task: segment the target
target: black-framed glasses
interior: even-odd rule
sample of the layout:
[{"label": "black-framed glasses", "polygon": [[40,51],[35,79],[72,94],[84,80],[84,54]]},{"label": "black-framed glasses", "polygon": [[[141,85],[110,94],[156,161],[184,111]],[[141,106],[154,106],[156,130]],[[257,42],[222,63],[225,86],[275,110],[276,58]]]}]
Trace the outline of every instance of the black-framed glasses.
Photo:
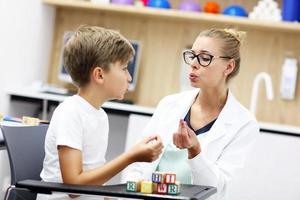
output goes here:
[{"label": "black-framed glasses", "polygon": [[183,58],[186,64],[191,65],[191,64],[196,57],[198,62],[202,67],[206,67],[210,65],[213,59],[219,58],[230,59],[231,59],[231,57],[225,56],[215,56],[205,53],[194,54],[194,52],[190,50],[187,50],[183,52]]}]

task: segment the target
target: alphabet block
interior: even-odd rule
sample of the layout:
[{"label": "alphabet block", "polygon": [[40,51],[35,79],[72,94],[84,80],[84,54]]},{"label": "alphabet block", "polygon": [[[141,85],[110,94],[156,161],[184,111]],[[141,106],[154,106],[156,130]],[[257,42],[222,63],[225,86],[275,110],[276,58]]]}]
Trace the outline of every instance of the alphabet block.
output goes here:
[{"label": "alphabet block", "polygon": [[130,192],[138,192],[138,183],[133,181],[127,181],[127,185],[126,190]]},{"label": "alphabet block", "polygon": [[165,183],[170,184],[175,184],[176,180],[176,174],[172,173],[167,173],[166,175],[165,173],[164,181]]},{"label": "alphabet block", "polygon": [[168,187],[168,192],[167,193],[171,195],[176,195],[180,193],[180,184],[176,183],[177,184],[169,184]]},{"label": "alphabet block", "polygon": [[28,125],[32,126],[36,126],[39,125],[40,121],[38,118],[29,117],[25,116],[23,116],[22,121],[22,123]]},{"label": "alphabet block", "polygon": [[164,183],[159,183],[161,184],[157,184],[157,193],[160,194],[167,194],[168,186],[168,185]]},{"label": "alphabet block", "polygon": [[163,174],[159,172],[153,172],[152,175],[152,182],[155,183],[162,183],[163,181]]},{"label": "alphabet block", "polygon": [[151,194],[153,191],[153,186],[151,181],[142,181],[141,184],[141,192],[144,193]]}]

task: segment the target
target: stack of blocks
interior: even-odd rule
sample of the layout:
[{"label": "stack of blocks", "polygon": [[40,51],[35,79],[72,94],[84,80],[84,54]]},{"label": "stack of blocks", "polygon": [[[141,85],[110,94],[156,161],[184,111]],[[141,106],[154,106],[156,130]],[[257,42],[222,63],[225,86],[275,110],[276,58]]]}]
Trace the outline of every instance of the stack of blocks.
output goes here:
[{"label": "stack of blocks", "polygon": [[127,181],[127,186],[126,190],[132,192],[139,192],[149,194],[153,193],[158,194],[163,194],[176,195],[180,193],[180,185],[179,181],[176,181],[176,174],[172,173],[153,172],[152,175],[152,181],[144,181],[144,180],[136,182],[134,181]]}]

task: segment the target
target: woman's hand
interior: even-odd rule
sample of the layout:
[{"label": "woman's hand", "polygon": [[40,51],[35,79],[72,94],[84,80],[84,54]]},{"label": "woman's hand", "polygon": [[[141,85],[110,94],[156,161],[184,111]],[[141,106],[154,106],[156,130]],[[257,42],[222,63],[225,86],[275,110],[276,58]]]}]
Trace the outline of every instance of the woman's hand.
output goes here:
[{"label": "woman's hand", "polygon": [[196,135],[193,130],[188,127],[185,121],[181,119],[179,123],[179,127],[177,132],[173,134],[173,142],[176,147],[180,149],[188,149],[189,157],[189,159],[193,158],[201,152],[201,149],[200,144]]},{"label": "woman's hand", "polygon": [[159,135],[152,135],[145,138],[141,141],[134,145],[129,151],[129,152],[132,156],[133,162],[151,162],[156,160],[162,152],[163,147],[164,147],[161,139]]}]

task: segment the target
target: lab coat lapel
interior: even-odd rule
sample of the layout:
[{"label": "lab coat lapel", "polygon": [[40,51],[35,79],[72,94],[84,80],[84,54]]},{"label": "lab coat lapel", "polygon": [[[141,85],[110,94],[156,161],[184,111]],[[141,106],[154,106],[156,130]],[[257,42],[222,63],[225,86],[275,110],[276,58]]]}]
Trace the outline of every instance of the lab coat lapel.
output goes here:
[{"label": "lab coat lapel", "polygon": [[207,133],[207,138],[206,142],[209,143],[215,140],[216,140],[224,135],[225,135],[226,129],[226,127],[222,120],[221,120],[218,118],[215,123],[212,127],[208,134]]},{"label": "lab coat lapel", "polygon": [[225,104],[216,121],[209,132],[207,138],[207,142],[211,142],[215,140],[216,140],[224,135],[225,135],[227,129],[233,124],[233,120],[232,115],[233,115],[232,111],[234,110],[234,98],[230,91],[229,90],[227,100]]},{"label": "lab coat lapel", "polygon": [[[192,105],[195,100],[195,99],[199,92],[199,89],[194,89],[196,90],[192,90],[190,95],[186,95],[188,96],[184,99],[179,99],[179,101],[182,101],[181,106],[179,104],[178,107],[179,108],[181,109],[180,114],[180,119],[184,119],[188,111]],[[179,121],[178,122],[179,124]]]},{"label": "lab coat lapel", "polygon": [[184,119],[184,118],[198,93],[199,89],[194,89],[196,90],[188,91],[188,94],[183,95],[178,98],[177,96],[176,99],[176,103],[175,103],[171,106],[167,106],[167,108],[163,113],[164,117],[160,120],[160,127],[159,132],[165,133],[169,133],[162,137],[164,144],[166,144],[172,141],[173,135],[178,129],[180,119]]}]

